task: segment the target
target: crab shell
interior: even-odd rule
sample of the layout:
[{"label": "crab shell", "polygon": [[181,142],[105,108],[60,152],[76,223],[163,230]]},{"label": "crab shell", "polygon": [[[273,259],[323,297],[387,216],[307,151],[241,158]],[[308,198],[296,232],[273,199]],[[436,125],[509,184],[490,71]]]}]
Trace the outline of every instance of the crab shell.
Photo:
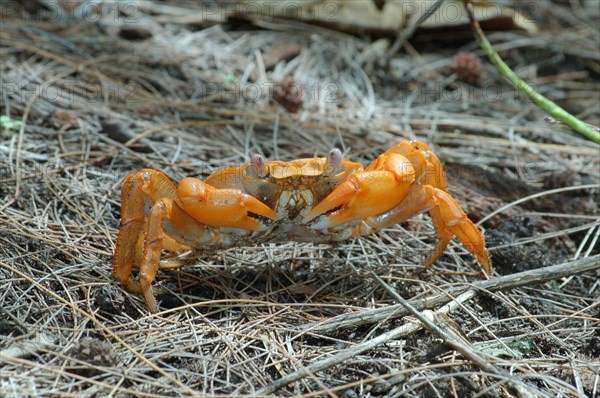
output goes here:
[{"label": "crab shell", "polygon": [[[264,161],[261,156],[255,155],[250,163],[241,166],[224,169],[209,176],[205,183],[220,189],[238,189],[250,196],[257,199],[275,212],[272,219],[251,213],[249,217],[255,217],[263,225],[257,229],[264,232],[263,237],[270,237],[272,241],[326,241],[335,236],[329,236],[328,229],[305,218],[318,204],[352,175],[363,171],[363,165],[342,159],[339,150],[332,150],[328,157],[299,159],[287,162],[281,161]],[[193,206],[186,206],[184,199],[184,207],[191,215],[194,211]],[[197,181],[189,181],[190,186],[196,185]],[[354,219],[354,224],[361,221]]]}]

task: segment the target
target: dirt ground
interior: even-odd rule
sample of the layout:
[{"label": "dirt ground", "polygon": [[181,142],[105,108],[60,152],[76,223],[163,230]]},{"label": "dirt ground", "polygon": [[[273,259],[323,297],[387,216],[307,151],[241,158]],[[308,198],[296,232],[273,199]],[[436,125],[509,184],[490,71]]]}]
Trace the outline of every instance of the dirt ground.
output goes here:
[{"label": "dirt ground", "polygon": [[[0,397],[314,396],[365,397],[527,396],[554,397],[600,396],[600,146],[551,118],[504,81],[479,48],[468,27],[420,29],[394,53],[389,51],[396,37],[378,32],[351,32],[297,22],[247,20],[238,15],[221,23],[199,20],[201,2],[109,2],[81,14],[83,2],[2,1],[0,35]],[[384,151],[406,138],[425,141],[442,160],[450,193],[483,232],[495,272],[487,282],[472,254],[455,238],[431,269],[420,269],[437,241],[430,217],[425,213],[371,235],[338,243],[256,243],[227,250],[165,253],[154,286],[161,312],[150,314],[141,296],[127,291],[111,278],[112,264],[121,211],[120,188],[125,175],[145,167],[162,171],[175,182],[186,176],[205,178],[215,170],[248,162],[253,153],[284,160],[325,155],[336,146],[347,159],[367,164]],[[600,126],[600,3],[595,1],[538,1],[530,11],[536,32],[499,26],[485,33],[506,63],[541,93],[590,125]],[[425,327],[400,304],[403,297],[463,346],[447,345],[434,328]]]}]

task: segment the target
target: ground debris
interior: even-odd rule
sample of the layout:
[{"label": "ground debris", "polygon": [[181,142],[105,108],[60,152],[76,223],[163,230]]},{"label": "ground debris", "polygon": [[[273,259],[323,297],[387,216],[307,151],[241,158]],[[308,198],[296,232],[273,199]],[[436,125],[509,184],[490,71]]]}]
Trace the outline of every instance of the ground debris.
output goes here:
[{"label": "ground debris", "polygon": [[[390,52],[395,36],[376,37],[281,21],[252,21],[202,14],[201,2],[63,2],[55,9],[50,1],[2,2],[0,82],[2,89],[0,125],[0,386],[3,396],[249,396],[289,375],[400,328],[411,319],[389,316],[347,327],[319,329],[315,326],[346,316],[381,312],[397,304],[371,277],[373,271],[407,300],[421,300],[453,287],[471,286],[481,276],[462,246],[453,240],[443,258],[418,277],[414,276],[436,240],[427,214],[367,237],[338,244],[255,244],[216,253],[197,252],[163,257],[165,261],[182,267],[160,271],[154,283],[163,313],[150,317],[142,300],[113,281],[111,273],[120,213],[120,185],[126,174],[146,166],[162,171],[175,181],[189,175],[203,178],[219,169],[248,161],[253,152],[275,160],[327,155],[332,147],[340,148],[346,158],[366,164],[401,139],[417,139],[427,142],[444,163],[450,193],[483,229],[497,276],[599,255],[599,148],[559,123],[549,123],[535,106],[507,85],[483,57],[479,87],[463,82],[448,71],[457,52],[480,53],[471,33],[457,30],[419,31],[395,53]],[[485,288],[448,317],[476,349],[498,354],[492,364],[546,396],[597,396],[600,329],[598,305],[600,272],[596,270],[512,289],[484,293]],[[479,393],[504,394],[502,380],[482,374],[469,361],[424,330],[381,343],[277,390],[277,396],[466,396]],[[599,90],[598,12],[581,2],[536,2],[539,32],[490,31],[488,36],[508,64],[548,96],[593,125],[600,121]]]}]

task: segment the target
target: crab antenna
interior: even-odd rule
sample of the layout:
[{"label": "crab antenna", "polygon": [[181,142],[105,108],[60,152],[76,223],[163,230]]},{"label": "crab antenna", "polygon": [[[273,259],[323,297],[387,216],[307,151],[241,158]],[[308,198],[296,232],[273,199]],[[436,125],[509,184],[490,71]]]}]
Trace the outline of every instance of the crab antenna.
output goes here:
[{"label": "crab antenna", "polygon": [[340,164],[343,158],[343,156],[339,148],[333,148],[329,153],[327,158],[330,165],[333,170],[336,170]]},{"label": "crab antenna", "polygon": [[251,167],[253,171],[257,176],[262,177],[266,175],[266,168],[265,161],[262,155],[258,154],[253,154],[251,157]]}]

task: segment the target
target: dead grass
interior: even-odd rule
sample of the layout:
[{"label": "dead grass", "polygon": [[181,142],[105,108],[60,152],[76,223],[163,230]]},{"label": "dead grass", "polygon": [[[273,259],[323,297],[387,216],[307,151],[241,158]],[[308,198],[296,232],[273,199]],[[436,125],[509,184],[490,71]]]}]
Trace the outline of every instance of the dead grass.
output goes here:
[{"label": "dead grass", "polygon": [[[0,132],[0,384],[3,396],[240,396],[273,393],[283,396],[498,396],[510,393],[537,396],[596,396],[600,390],[600,290],[598,265],[600,222],[598,213],[599,147],[551,120],[502,82],[487,62],[481,88],[456,81],[448,72],[454,54],[463,50],[482,55],[472,40],[452,46],[444,36],[418,36],[388,60],[379,43],[330,31],[257,30],[241,23],[201,27],[183,24],[143,8],[136,9],[137,24],[126,26],[124,14],[107,16],[94,23],[74,17],[64,23],[29,14],[12,2],[4,11],[0,30],[3,128]],[[477,277],[474,259],[455,241],[440,262],[416,279],[413,274],[433,246],[433,229],[427,215],[374,235],[335,246],[304,244],[257,245],[200,255],[165,256],[166,261],[186,267],[159,272],[155,286],[165,312],[149,317],[142,299],[112,282],[111,267],[120,209],[119,188],[124,175],[142,167],[157,168],[176,180],[191,174],[203,177],[224,166],[246,162],[252,152],[283,159],[322,155],[336,145],[351,159],[367,163],[388,147],[407,137],[428,141],[447,165],[451,192],[484,229],[498,275],[579,260],[594,265],[587,272],[502,290],[480,290],[447,315],[444,331],[462,331],[466,343],[500,373],[482,369],[407,317],[375,315],[397,302],[373,277],[372,272],[422,310],[439,308],[451,298],[432,304],[422,300],[446,292],[463,293]],[[600,122],[598,15],[557,5],[540,8],[547,21],[538,35],[502,31],[488,36],[520,76],[544,81],[539,90],[593,125]],[[304,87],[303,108],[292,114],[273,99],[272,86],[288,78]],[[279,389],[278,380],[295,373],[299,376]],[[345,315],[359,316],[361,321],[340,322]]]}]

